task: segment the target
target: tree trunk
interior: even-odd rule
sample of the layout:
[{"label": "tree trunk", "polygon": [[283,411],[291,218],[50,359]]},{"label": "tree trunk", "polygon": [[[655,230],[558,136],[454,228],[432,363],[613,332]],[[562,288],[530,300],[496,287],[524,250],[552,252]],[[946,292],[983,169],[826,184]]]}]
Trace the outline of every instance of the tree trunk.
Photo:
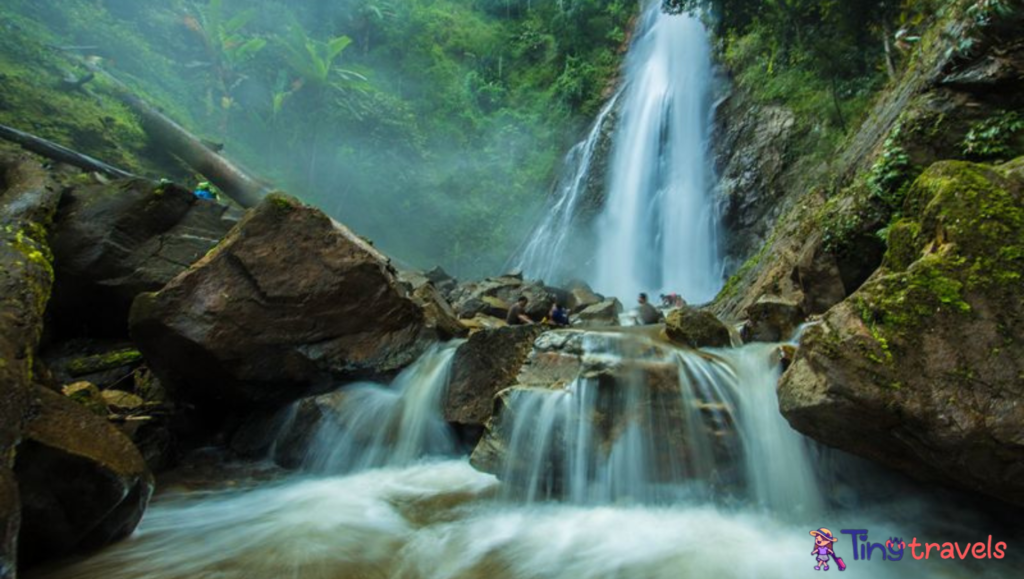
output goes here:
[{"label": "tree trunk", "polygon": [[226,194],[243,207],[253,207],[268,193],[273,189],[269,184],[254,177],[237,165],[217,153],[180,125],[135,95],[128,86],[119,81],[106,72],[95,69],[112,83],[114,95],[132,109],[139,116],[142,127],[155,141],[187,164],[194,170],[204,176]]},{"label": "tree trunk", "polygon": [[136,175],[98,160],[85,154],[79,153],[61,145],[34,135],[0,124],[0,138],[17,144],[27,150],[47,158],[72,165],[86,171],[97,172],[116,178],[138,178]]}]

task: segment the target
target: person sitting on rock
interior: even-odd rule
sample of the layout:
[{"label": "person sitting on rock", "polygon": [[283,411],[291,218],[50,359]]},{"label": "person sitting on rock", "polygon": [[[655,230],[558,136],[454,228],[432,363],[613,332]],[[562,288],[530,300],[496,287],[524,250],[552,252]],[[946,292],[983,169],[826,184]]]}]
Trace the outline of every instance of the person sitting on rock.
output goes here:
[{"label": "person sitting on rock", "polygon": [[662,319],[662,313],[649,303],[647,293],[640,293],[638,299],[637,322],[642,325],[649,325],[659,323]]},{"label": "person sitting on rock", "polygon": [[556,302],[553,302],[548,314],[547,319],[552,325],[560,327],[565,327],[569,325],[569,319],[567,310]]},{"label": "person sitting on rock", "polygon": [[507,324],[512,326],[517,325],[532,324],[533,320],[528,317],[525,312],[528,300],[525,296],[520,296],[517,301],[509,310],[506,320]]}]

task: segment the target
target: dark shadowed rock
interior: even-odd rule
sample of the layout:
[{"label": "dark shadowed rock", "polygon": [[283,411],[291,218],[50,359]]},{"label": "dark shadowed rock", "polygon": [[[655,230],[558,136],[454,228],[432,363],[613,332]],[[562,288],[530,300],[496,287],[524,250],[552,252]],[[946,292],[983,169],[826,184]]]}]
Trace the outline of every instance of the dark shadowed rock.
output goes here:
[{"label": "dark shadowed rock", "polygon": [[214,251],[157,293],[141,294],[131,308],[131,334],[153,369],[167,387],[179,389],[196,399],[239,406],[281,403],[317,390],[327,390],[342,381],[389,376],[415,360],[438,335],[421,306],[404,292],[386,258],[366,242],[319,211],[280,194],[270,196],[248,214]]},{"label": "dark shadowed rock", "polygon": [[759,341],[764,342],[777,342],[790,339],[804,318],[801,308],[795,302],[775,297],[766,297],[746,308],[747,321],[742,330],[742,337],[745,342]]},{"label": "dark shadowed rock", "polygon": [[494,397],[497,392],[515,383],[516,377],[532,348],[534,340],[545,330],[541,325],[514,326],[476,332],[456,351],[448,388],[445,417],[449,422],[470,426],[482,426],[490,416],[494,405]]},{"label": "dark shadowed rock", "polygon": [[55,257],[56,275],[60,282],[55,289],[52,304],[53,318],[69,332],[76,333],[87,327],[93,336],[98,332],[109,335],[127,335],[127,316],[132,302],[138,294],[158,290],[213,248],[238,220],[238,215],[216,202],[197,199],[190,191],[172,184],[160,184],[140,179],[72,188],[65,193],[57,216],[52,245]]},{"label": "dark shadowed rock", "polygon": [[153,489],[153,480],[141,455],[132,442],[103,418],[92,414],[71,400],[44,388],[37,388],[34,393],[38,400],[35,416],[25,427],[24,440],[19,446],[14,468],[21,490],[22,522],[18,550],[24,566],[45,559],[59,558],[77,551],[99,548],[129,535],[140,521]]},{"label": "dark shadowed rock", "polygon": [[782,378],[779,392],[781,410],[794,428],[824,443],[882,463],[920,479],[955,485],[1024,506],[1024,405],[1024,349],[1019,338],[1024,316],[1021,281],[1024,271],[1024,181],[1014,168],[1024,166],[1023,158],[1010,165],[995,168],[958,162],[937,163],[923,173],[908,193],[901,220],[890,226],[885,264],[858,291],[828,312],[821,323],[807,330],[794,363]]},{"label": "dark shadowed rock", "polygon": [[686,306],[672,311],[667,315],[665,332],[668,338],[678,344],[694,348],[715,347],[726,347],[731,345],[731,336],[729,330],[715,315],[710,312]]}]

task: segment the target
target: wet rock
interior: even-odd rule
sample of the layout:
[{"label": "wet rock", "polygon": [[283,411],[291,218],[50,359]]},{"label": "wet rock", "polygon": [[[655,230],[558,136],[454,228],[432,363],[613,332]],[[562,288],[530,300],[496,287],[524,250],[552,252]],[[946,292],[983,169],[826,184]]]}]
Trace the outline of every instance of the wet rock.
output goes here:
[{"label": "wet rock", "polygon": [[744,326],[741,334],[744,341],[778,342],[790,339],[803,320],[803,314],[799,305],[792,301],[774,297],[765,297],[747,308],[746,315],[748,319]]},{"label": "wet rock", "polygon": [[74,402],[44,388],[37,388],[34,392],[38,404],[35,415],[25,427],[24,439],[18,448],[14,471],[18,479],[22,506],[19,554],[23,565],[64,556],[79,551],[99,548],[129,535],[140,521],[153,489],[153,480],[141,455],[128,438],[102,418],[92,414]]},{"label": "wet rock", "polygon": [[54,292],[52,308],[54,321],[67,333],[77,335],[85,331],[91,335],[125,336],[128,330],[126,322],[131,303],[138,294],[158,290],[212,249],[240,217],[223,205],[195,198],[191,191],[178,186],[141,180],[130,180],[71,188],[65,193],[56,220],[52,245],[55,257],[56,276],[60,281]]},{"label": "wet rock", "polygon": [[825,314],[822,323],[807,330],[796,358],[780,382],[780,409],[794,428],[824,443],[896,468],[915,478],[958,486],[1024,506],[1024,443],[1019,426],[1024,422],[1024,407],[1017,403],[1024,394],[1024,354],[1016,330],[1024,321],[1021,277],[1024,270],[1024,180],[1009,165],[996,168],[957,162],[941,162],[926,170],[909,191],[903,218],[889,229],[889,248],[883,267],[855,293]]},{"label": "wet rock", "polygon": [[515,383],[517,374],[531,351],[534,341],[544,330],[541,325],[528,326],[513,326],[476,332],[457,351],[454,358],[445,407],[445,417],[447,421],[465,426],[482,426],[490,416],[494,406],[494,397],[497,392]]},{"label": "wet rock", "polygon": [[573,326],[594,328],[595,327],[607,327],[619,325],[619,314],[623,312],[623,306],[617,299],[611,298],[585,308],[576,315],[573,320]]},{"label": "wet rock", "polygon": [[731,345],[731,336],[729,330],[715,315],[708,311],[686,306],[671,311],[667,317],[665,331],[667,337],[675,343],[693,348],[718,347],[727,347]]},{"label": "wet rock", "polygon": [[422,308],[404,292],[386,258],[366,242],[319,211],[280,194],[269,196],[234,228],[216,249],[157,293],[140,294],[131,310],[131,335],[164,385],[213,408],[229,404],[234,408],[279,404],[318,390],[326,391],[345,381],[387,377],[414,361],[439,335]]}]

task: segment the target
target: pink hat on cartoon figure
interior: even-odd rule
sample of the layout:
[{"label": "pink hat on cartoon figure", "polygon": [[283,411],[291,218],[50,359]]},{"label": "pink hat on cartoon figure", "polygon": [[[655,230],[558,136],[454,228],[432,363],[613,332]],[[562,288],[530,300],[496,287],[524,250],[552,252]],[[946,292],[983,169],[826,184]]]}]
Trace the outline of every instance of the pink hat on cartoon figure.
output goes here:
[{"label": "pink hat on cartoon figure", "polygon": [[838,538],[833,537],[831,531],[825,528],[819,528],[818,530],[814,530],[809,532],[810,535],[815,536],[821,536],[831,542],[835,542],[838,541]]}]

